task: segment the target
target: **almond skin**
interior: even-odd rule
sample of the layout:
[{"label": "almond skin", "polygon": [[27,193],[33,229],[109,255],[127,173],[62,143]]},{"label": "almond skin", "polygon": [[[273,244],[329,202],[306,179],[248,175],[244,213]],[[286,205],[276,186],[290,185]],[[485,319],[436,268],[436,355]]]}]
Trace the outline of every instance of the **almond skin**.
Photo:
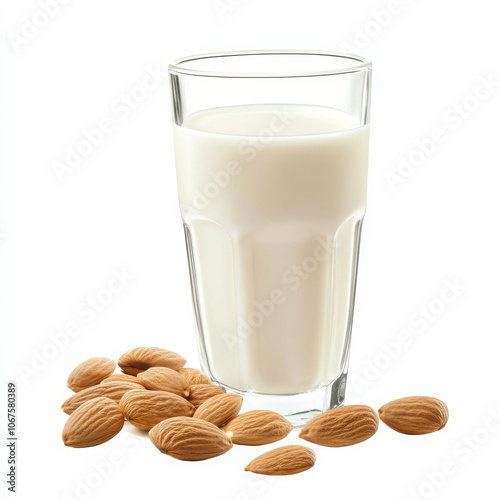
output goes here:
[{"label": "almond skin", "polygon": [[209,422],[200,419],[189,417],[174,417],[161,422],[151,429],[149,436],[152,442],[161,452],[169,455],[177,459],[191,461],[208,459],[222,454],[229,450],[232,446],[231,440],[217,427]]},{"label": "almond skin", "polygon": [[62,406],[62,410],[66,413],[70,415],[80,406],[88,401],[98,397],[106,397],[118,403],[126,392],[134,389],[145,390],[143,386],[138,384],[134,384],[127,382],[111,382],[109,383],[96,385],[83,390],[67,399]]},{"label": "almond skin", "polygon": [[185,365],[186,360],[177,353],[156,347],[140,347],[129,350],[119,358],[118,363],[123,372],[132,375],[136,375],[152,367],[166,367],[177,371]]},{"label": "almond skin", "polygon": [[290,475],[299,473],[309,469],[314,466],[316,458],[314,451],[304,446],[294,445],[279,447],[259,456],[250,462],[244,470],[259,474],[272,475]]},{"label": "almond skin", "polygon": [[189,397],[189,401],[197,408],[203,404],[206,400],[217,395],[226,393],[219,387],[212,384],[196,384],[189,387],[190,394]]},{"label": "almond skin", "polygon": [[101,384],[104,384],[112,382],[126,382],[138,384],[142,385],[136,376],[129,375],[124,373],[118,373],[110,376],[101,381]]},{"label": "almond skin", "polygon": [[203,373],[199,370],[194,368],[182,368],[178,370],[180,374],[184,377],[190,387],[192,385],[203,384],[210,384],[212,383],[208,376]]},{"label": "almond skin", "polygon": [[189,417],[193,416],[195,410],[194,406],[185,399],[170,392],[156,391],[133,390],[125,393],[120,401],[120,408],[127,419],[131,424],[140,429],[148,431],[161,421],[174,417],[183,416]]},{"label": "almond skin", "polygon": [[248,445],[261,445],[275,442],[284,438],[292,431],[293,425],[281,415],[275,412],[266,410],[252,410],[238,416],[225,425],[222,429],[235,444]]},{"label": "almond skin", "polygon": [[371,407],[364,405],[350,405],[329,410],[315,417],[306,424],[299,434],[299,437],[313,443],[325,446],[334,447],[339,447],[348,446],[362,442],[374,435],[378,428],[379,419],[377,414]]},{"label": "almond skin", "polygon": [[244,399],[239,395],[230,393],[223,393],[208,399],[201,405],[197,408],[194,417],[205,420],[219,427],[223,426],[226,423],[237,416],[241,408]]},{"label": "almond skin", "polygon": [[64,444],[70,447],[79,448],[95,446],[103,443],[109,440],[120,432],[124,424],[124,417],[117,403],[105,397],[99,397],[88,401],[82,405],[69,417],[63,430],[62,437]]},{"label": "almond skin", "polygon": [[389,427],[398,432],[411,435],[416,435],[432,433],[443,428],[447,423],[449,416],[449,412],[445,403],[438,399],[430,397],[417,396],[397,399],[386,404],[379,409],[379,415],[381,420]]},{"label": "almond skin", "polygon": [[89,387],[99,384],[103,380],[111,375],[115,371],[116,363],[111,359],[104,357],[93,357],[79,364],[71,373],[68,378],[67,385],[73,392],[78,392]]},{"label": "almond skin", "polygon": [[137,375],[138,381],[145,387],[150,390],[165,391],[170,392],[183,397],[188,397],[189,393],[188,384],[184,378],[177,371],[164,367],[153,367]]}]

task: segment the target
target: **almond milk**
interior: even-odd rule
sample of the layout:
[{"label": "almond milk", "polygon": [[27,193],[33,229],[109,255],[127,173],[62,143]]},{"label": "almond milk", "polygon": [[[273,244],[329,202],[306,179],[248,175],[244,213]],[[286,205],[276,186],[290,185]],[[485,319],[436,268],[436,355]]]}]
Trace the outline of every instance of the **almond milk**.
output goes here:
[{"label": "almond milk", "polygon": [[320,106],[271,104],[217,108],[188,115],[182,126],[174,125],[177,174],[181,212],[185,224],[196,317],[207,368],[218,382],[236,390],[266,394],[295,394],[314,390],[330,384],[339,374],[347,357],[345,339],[350,330],[360,230],[365,211],[369,128],[344,112]]}]

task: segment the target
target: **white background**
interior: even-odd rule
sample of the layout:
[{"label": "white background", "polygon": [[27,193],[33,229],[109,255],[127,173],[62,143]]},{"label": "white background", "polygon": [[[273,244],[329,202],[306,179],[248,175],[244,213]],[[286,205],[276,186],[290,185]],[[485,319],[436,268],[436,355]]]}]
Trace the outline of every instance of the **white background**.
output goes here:
[{"label": "white background", "polygon": [[[221,0],[229,8],[221,14],[210,0],[173,1],[67,0],[44,26],[30,31],[30,39],[23,37],[23,26],[41,10],[36,0],[3,0],[1,9],[2,37],[2,108],[1,248],[2,414],[0,436],[6,436],[5,405],[7,379],[19,382],[18,454],[19,466],[17,499],[203,498],[220,500],[326,498],[392,500],[413,498],[460,499],[498,495],[500,407],[498,357],[499,252],[498,221],[500,79],[498,9],[494,1],[367,0],[352,2],[321,0]],[[116,359],[124,350],[140,345],[157,345],[183,353],[192,367],[198,365],[182,228],[177,205],[167,78],[130,112],[117,112],[116,102],[142,82],[148,67],[164,72],[170,61],[187,54],[233,49],[274,48],[345,50],[350,48],[373,60],[374,72],[368,210],[363,233],[347,402],[378,406],[405,395],[431,395],[447,401],[451,413],[448,427],[435,434],[414,437],[397,434],[382,424],[377,434],[365,443],[344,449],[313,447],[317,455],[316,467],[300,475],[267,479],[242,470],[251,459],[275,445],[256,448],[237,446],[225,455],[209,461],[188,464],[161,454],[145,439],[127,431],[99,447],[81,450],[64,448],[60,434],[66,418],[59,406],[70,393],[65,384],[69,371],[84,358],[100,355]],[[52,167],[104,118],[112,121],[114,129],[61,183]],[[92,321],[76,312],[80,304],[106,287],[114,269],[134,277]],[[438,127],[447,137],[391,190],[387,173],[397,174],[401,158],[421,160],[415,141],[429,139]],[[55,352],[50,338],[76,321],[80,332]],[[482,78],[496,83],[482,101],[472,98]],[[0,492],[7,499],[5,447],[2,442]],[[448,279],[459,286],[446,305],[440,298]],[[96,464],[113,460],[113,470],[96,473]],[[434,474],[448,461],[448,476]],[[465,100],[467,118],[456,118]],[[294,432],[285,443],[299,442]],[[397,347],[398,338],[407,338],[405,345]],[[90,480],[91,489],[77,487]],[[35,371],[22,374],[23,366]]]}]

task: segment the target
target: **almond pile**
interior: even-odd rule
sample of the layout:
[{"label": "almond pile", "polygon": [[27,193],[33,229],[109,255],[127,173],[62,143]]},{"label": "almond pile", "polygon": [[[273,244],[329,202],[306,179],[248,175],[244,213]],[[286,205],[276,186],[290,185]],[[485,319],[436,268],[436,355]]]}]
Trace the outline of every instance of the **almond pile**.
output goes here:
[{"label": "almond pile", "polygon": [[[91,358],[77,366],[69,376],[67,385],[75,393],[63,403],[62,410],[69,415],[62,436],[65,446],[80,448],[98,445],[108,441],[121,431],[126,420],[132,425],[149,433],[150,440],[161,452],[177,459],[191,461],[209,459],[223,454],[232,448],[233,444],[255,446],[273,443],[285,438],[294,428],[285,417],[273,411],[255,410],[239,414],[243,401],[240,395],[225,392],[198,369],[184,367],[186,360],[175,352],[153,347],[139,347],[126,352],[117,361],[123,373],[114,373],[117,364],[112,360],[102,357]],[[310,420],[301,430],[299,437],[314,444],[331,447],[349,446],[367,440],[377,432],[380,418],[391,429],[404,434],[427,434],[443,428],[448,420],[448,409],[442,401],[428,397],[409,397],[395,400],[382,406],[377,413],[371,407],[363,405],[344,406],[327,411]],[[257,457],[249,463],[245,470],[260,474],[275,475],[291,475],[310,469],[316,461],[315,452],[306,446],[292,445],[274,449]]]}]

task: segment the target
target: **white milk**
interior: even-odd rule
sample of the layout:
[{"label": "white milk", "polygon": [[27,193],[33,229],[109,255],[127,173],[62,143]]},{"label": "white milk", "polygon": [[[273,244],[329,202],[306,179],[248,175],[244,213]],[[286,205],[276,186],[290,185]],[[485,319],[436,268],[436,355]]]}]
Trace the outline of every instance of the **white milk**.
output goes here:
[{"label": "white milk", "polygon": [[200,346],[206,355],[210,372],[218,382],[237,390],[268,394],[295,394],[320,388],[332,382],[340,373],[347,355],[346,338],[350,325],[360,228],[365,211],[369,128],[360,126],[354,117],[334,109],[315,106],[283,105],[255,105],[219,108],[192,114],[174,132],[178,184],[181,212],[186,228],[188,246],[192,246],[191,274],[196,284],[195,307],[201,337]]}]

